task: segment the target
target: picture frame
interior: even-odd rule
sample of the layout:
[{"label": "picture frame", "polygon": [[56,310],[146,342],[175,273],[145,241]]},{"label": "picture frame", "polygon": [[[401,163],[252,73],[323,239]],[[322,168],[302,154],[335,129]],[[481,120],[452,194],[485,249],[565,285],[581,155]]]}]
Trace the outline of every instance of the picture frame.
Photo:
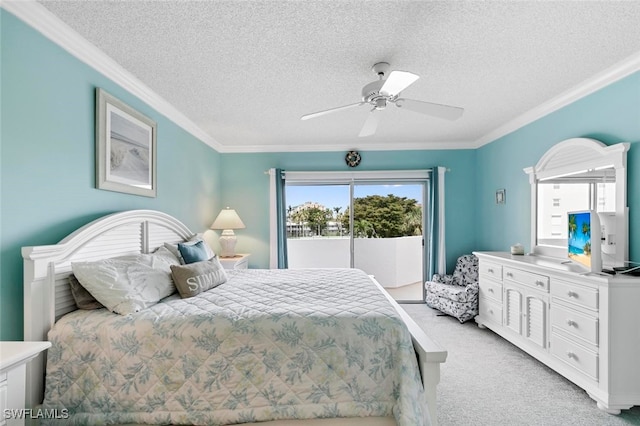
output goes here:
[{"label": "picture frame", "polygon": [[131,107],[98,87],[96,94],[96,187],[100,189],[149,197],[156,197],[157,191],[157,175],[156,171],[157,143],[156,139],[157,127],[156,122]]},{"label": "picture frame", "polygon": [[506,190],[504,189],[497,189],[495,194],[496,204],[505,204],[506,202]]}]

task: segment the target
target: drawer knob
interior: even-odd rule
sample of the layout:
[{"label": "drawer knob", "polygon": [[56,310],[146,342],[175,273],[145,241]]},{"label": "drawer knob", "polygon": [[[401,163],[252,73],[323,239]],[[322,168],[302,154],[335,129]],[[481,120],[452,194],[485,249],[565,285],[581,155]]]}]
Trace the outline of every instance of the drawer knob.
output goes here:
[{"label": "drawer knob", "polygon": [[544,282],[539,280],[538,280],[535,282],[537,286],[544,286]]},{"label": "drawer knob", "polygon": [[571,327],[572,327],[572,326],[577,328],[577,323],[574,321],[570,319],[568,320],[567,321],[567,325]]},{"label": "drawer knob", "polygon": [[491,309],[490,310],[489,308],[488,313],[492,315],[494,314],[494,311]]},{"label": "drawer knob", "polygon": [[568,291],[567,295],[568,295],[569,298],[577,298],[577,293],[576,293],[572,291]]},{"label": "drawer knob", "polygon": [[567,351],[567,357],[571,359],[577,359],[577,358],[576,354],[570,351]]},{"label": "drawer knob", "polygon": [[505,274],[509,277],[513,277],[513,273],[509,272],[508,272]]},{"label": "drawer knob", "polygon": [[494,293],[494,292],[493,288],[489,288],[488,290],[490,293]]},{"label": "drawer knob", "polygon": [[491,268],[489,268],[488,271],[490,273],[494,273],[494,270]]}]

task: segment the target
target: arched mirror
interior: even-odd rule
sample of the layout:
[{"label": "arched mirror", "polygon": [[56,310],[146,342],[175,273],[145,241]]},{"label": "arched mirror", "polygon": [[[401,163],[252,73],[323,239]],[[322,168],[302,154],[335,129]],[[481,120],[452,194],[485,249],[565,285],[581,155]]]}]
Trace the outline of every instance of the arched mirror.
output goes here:
[{"label": "arched mirror", "polygon": [[562,258],[566,257],[568,232],[568,211],[595,210],[598,214],[602,231],[602,262],[604,267],[623,266],[628,258],[628,212],[626,192],[626,154],[629,148],[628,142],[608,146],[594,139],[582,138],[574,138],[560,142],[547,151],[535,166],[523,170],[529,175],[531,186],[531,241],[533,254]]}]

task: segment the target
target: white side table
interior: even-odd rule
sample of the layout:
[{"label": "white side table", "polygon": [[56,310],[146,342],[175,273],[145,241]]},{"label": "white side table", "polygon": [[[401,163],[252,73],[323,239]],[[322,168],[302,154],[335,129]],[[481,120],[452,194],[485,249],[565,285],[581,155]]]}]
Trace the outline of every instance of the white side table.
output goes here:
[{"label": "white side table", "polygon": [[21,410],[33,407],[25,407],[26,391],[26,364],[41,352],[47,349],[52,345],[49,341],[43,342],[0,342],[0,426],[16,426],[25,424],[25,416],[29,416],[28,412],[21,415],[12,416],[10,412],[6,414],[5,409],[10,410]]},{"label": "white side table", "polygon": [[222,257],[218,258],[221,264],[224,268],[228,270],[237,269],[248,269],[248,259],[250,256],[250,254],[237,254],[233,257],[226,258]]}]

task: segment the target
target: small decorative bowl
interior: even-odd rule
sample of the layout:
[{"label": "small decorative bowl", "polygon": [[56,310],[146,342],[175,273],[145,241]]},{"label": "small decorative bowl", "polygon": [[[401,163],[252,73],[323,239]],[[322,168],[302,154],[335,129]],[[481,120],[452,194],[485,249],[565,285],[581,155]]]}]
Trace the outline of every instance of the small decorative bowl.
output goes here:
[{"label": "small decorative bowl", "polygon": [[512,255],[524,255],[524,246],[520,244],[516,244],[512,246],[511,246],[510,250]]}]

